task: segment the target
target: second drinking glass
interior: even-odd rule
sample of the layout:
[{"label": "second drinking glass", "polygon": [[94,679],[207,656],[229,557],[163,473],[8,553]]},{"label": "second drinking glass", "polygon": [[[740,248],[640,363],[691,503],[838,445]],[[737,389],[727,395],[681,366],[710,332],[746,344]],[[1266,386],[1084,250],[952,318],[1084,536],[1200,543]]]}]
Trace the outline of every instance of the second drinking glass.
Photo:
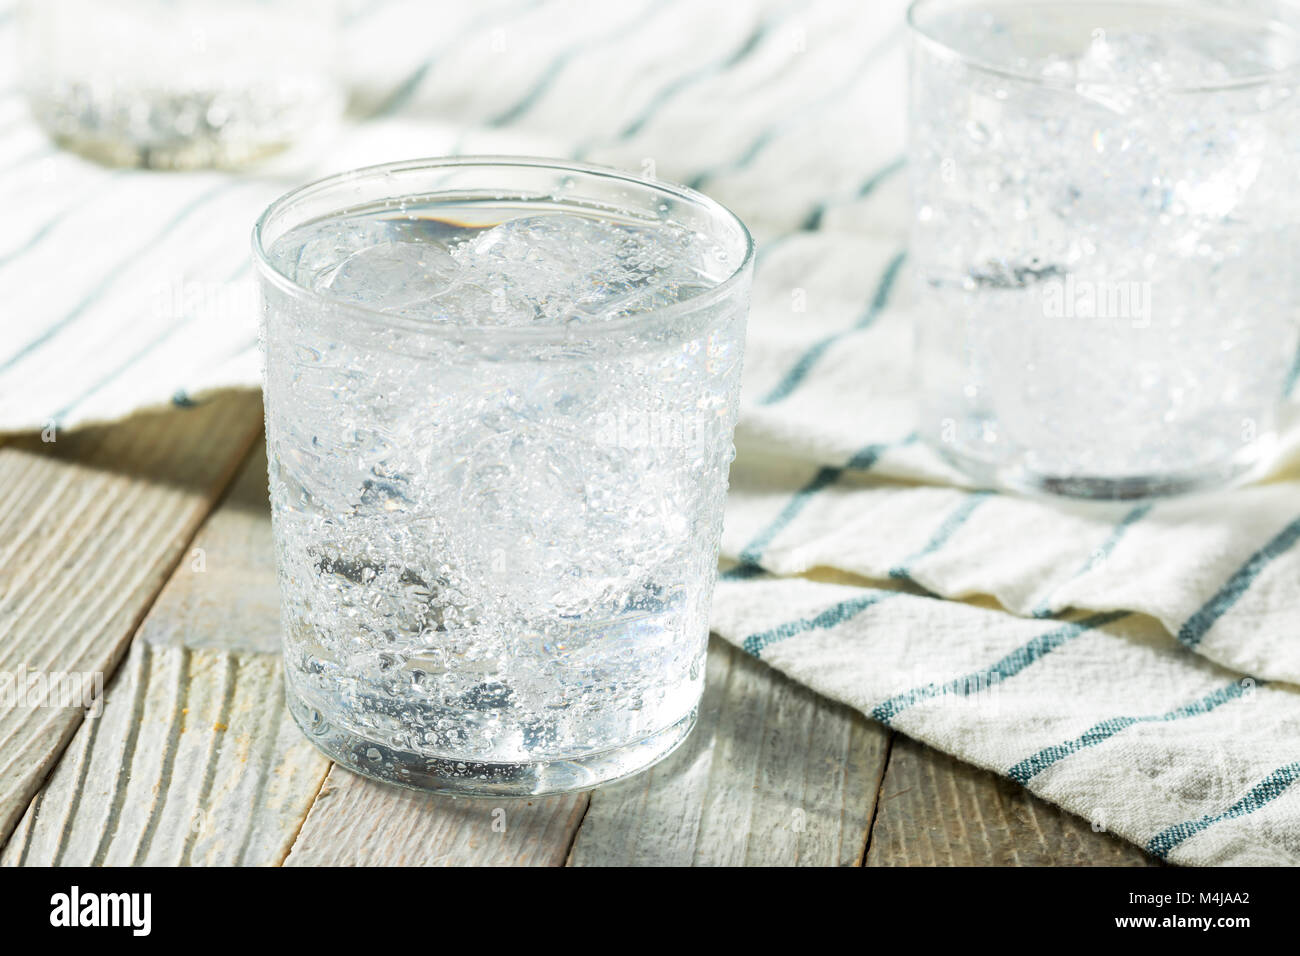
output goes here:
[{"label": "second drinking glass", "polygon": [[1088,497],[1137,497],[1213,486],[1243,474],[1265,452],[1296,352],[1300,290],[1300,193],[1294,186],[1300,146],[1300,94],[1296,96],[1300,9],[1287,2],[1062,2],[1058,0],[918,0],[911,9],[910,167],[914,198],[913,260],[919,276],[918,351],[925,410],[923,435],[979,481]]}]

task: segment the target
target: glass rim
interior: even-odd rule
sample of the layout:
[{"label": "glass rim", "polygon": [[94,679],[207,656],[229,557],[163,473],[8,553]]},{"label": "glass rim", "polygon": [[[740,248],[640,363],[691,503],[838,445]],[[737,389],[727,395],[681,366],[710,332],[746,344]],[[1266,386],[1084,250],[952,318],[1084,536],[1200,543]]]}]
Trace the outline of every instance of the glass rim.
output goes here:
[{"label": "glass rim", "polygon": [[[945,4],[955,7],[968,6],[977,0],[911,0],[906,11],[906,23],[911,36],[924,42],[946,58],[983,73],[1044,88],[1073,91],[1081,85],[1096,89],[1131,90],[1135,84],[1113,81],[1080,81],[1061,78],[1045,77],[980,59],[978,55],[966,53],[939,38],[920,24],[918,16],[926,8]],[[1160,93],[1177,94],[1210,93],[1270,85],[1285,77],[1300,75],[1300,55],[1295,60],[1280,67],[1209,83],[1175,85],[1161,88]],[[1102,4],[1108,0],[1038,0],[1037,5],[1020,0],[995,0],[1000,5],[1034,5],[1078,8]],[[1196,2],[1184,3],[1175,0],[1139,0],[1128,6],[1175,9],[1187,11],[1207,6]],[[1300,30],[1286,25],[1277,20],[1261,17],[1261,24],[1280,26],[1300,39]],[[1287,0],[1279,0],[1285,5],[1297,6]]]},{"label": "glass rim", "polygon": [[[436,338],[567,344],[576,338],[604,338],[632,330],[642,331],[714,305],[730,295],[754,261],[756,244],[744,220],[715,199],[680,184],[640,177],[612,167],[543,157],[504,155],[473,155],[405,160],[354,168],[317,179],[295,188],[275,199],[259,216],[252,229],[253,256],[259,272],[280,291],[301,302],[320,305],[333,312],[355,314],[388,329],[397,329]],[[339,299],[311,289],[282,273],[271,261],[264,239],[269,223],[293,203],[309,195],[354,182],[413,170],[462,168],[466,167],[543,169],[587,175],[661,193],[705,209],[712,216],[734,223],[745,248],[742,257],[726,278],[704,292],[681,301],[639,313],[583,326],[578,334],[568,323],[521,326],[429,321]]]}]

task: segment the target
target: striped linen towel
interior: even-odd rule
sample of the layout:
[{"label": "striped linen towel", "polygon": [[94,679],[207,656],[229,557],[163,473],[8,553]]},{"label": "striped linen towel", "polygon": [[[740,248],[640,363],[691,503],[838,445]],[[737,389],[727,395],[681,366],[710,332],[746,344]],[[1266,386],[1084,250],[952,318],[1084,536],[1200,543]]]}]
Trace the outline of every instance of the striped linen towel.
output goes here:
[{"label": "striped linen towel", "polygon": [[[352,166],[429,155],[510,152],[567,157],[649,172],[706,190],[749,221],[761,244],[714,627],[721,635],[801,682],[903,732],[996,772],[1175,863],[1300,863],[1300,665],[1300,428],[1287,428],[1271,472],[1248,488],[1136,505],[1064,503],[975,490],[917,441],[908,388],[910,288],[904,241],[908,211],[902,175],[902,1],[785,0],[747,2],[523,0],[435,6],[392,0],[354,7],[347,27],[357,97],[348,121],[330,137],[247,174],[109,171],[52,149],[25,115],[12,56],[0,55],[0,391],[0,431],[74,427],[260,380],[247,251],[248,226],[269,200],[298,182]],[[12,9],[0,4],[0,45],[14,42]]]}]

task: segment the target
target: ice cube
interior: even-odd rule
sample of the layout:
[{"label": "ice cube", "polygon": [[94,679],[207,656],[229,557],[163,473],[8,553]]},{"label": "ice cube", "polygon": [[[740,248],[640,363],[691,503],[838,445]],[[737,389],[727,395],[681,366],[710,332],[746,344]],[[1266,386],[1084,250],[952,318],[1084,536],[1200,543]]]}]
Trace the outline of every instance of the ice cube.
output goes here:
[{"label": "ice cube", "polygon": [[316,286],[318,291],[328,290],[333,296],[389,312],[403,312],[415,309],[448,291],[459,281],[461,273],[459,262],[445,249],[425,242],[394,242],[388,241],[365,247],[351,254],[334,268],[318,275]]},{"label": "ice cube", "polygon": [[1119,114],[1127,114],[1139,105],[1149,106],[1167,90],[1211,85],[1231,79],[1233,74],[1228,65],[1188,38],[1176,33],[1164,36],[1141,33],[1107,34],[1099,29],[1075,65],[1076,88],[1081,95]]},{"label": "ice cube", "polygon": [[[702,289],[701,275],[681,262],[690,245],[665,239],[666,230],[607,222],[569,214],[520,217],[498,225],[458,248],[454,254],[466,271],[468,283],[515,304],[530,303],[534,309],[532,319],[551,322],[607,318],[675,302]],[[526,311],[513,307],[502,311],[515,317]]]}]

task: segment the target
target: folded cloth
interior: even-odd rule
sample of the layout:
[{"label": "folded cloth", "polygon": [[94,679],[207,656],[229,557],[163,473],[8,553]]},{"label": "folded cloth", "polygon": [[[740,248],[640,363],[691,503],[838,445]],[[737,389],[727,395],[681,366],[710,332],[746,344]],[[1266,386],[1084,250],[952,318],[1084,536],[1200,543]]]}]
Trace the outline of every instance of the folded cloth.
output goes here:
[{"label": "folded cloth", "polygon": [[[249,226],[273,197],[304,181],[353,166],[435,154],[522,153],[594,161],[690,184],[729,204],[760,238],[743,395],[713,625],[722,636],[811,687],[923,741],[998,773],[1171,861],[1195,864],[1300,862],[1300,691],[1286,682],[1300,682],[1300,430],[1288,426],[1271,470],[1248,488],[1133,505],[1065,503],[974,489],[918,440],[907,376],[912,296],[905,245],[908,203],[903,181],[903,1],[757,0],[733,5],[651,0],[622,4],[540,0],[451,5],[388,1],[353,6],[347,28],[356,97],[342,128],[249,173],[108,170],[53,148],[29,119],[17,88],[17,56],[0,56],[0,431],[73,427],[260,381],[248,247]],[[15,42],[13,6],[0,3],[0,45]]]},{"label": "folded cloth", "polygon": [[1222,667],[1180,646],[1152,618],[1121,612],[1083,614],[1050,621],[1014,617],[1000,610],[873,587],[790,579],[723,579],[715,599],[714,626],[723,636],[792,677],[910,736],[1020,782],[1037,795],[1060,805],[1172,862],[1188,864],[1300,864],[1300,803],[1293,783],[1300,774],[1300,696],[1293,688],[1263,684]]}]

